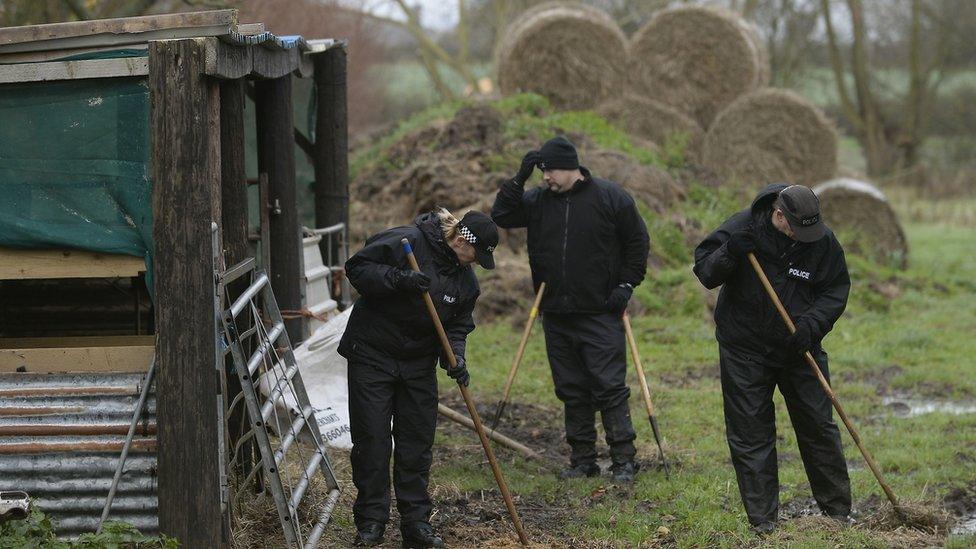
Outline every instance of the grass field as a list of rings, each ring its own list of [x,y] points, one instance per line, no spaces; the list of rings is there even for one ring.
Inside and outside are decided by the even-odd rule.
[[[653,465],[654,441],[638,395],[635,373],[630,371],[631,401],[641,459],[649,465],[632,488],[614,486],[610,477],[561,483],[554,475],[565,462],[566,445],[560,441],[562,409],[554,396],[539,326],[534,333],[518,376],[507,416],[500,430],[543,452],[552,462],[532,462],[500,448],[497,452],[531,538],[545,546],[679,546],[912,547],[938,545],[965,547],[976,545],[976,535],[928,535],[903,529],[894,531],[869,526],[883,495],[847,433],[842,429],[860,525],[846,530],[809,515],[812,499],[781,397],[776,394],[782,514],[789,518],[775,535],[761,540],[750,532],[739,498],[725,440],[715,345],[699,291],[687,265],[656,273],[635,294],[647,312],[633,321],[673,470],[670,482]],[[976,488],[976,412],[976,378],[971,357],[976,356],[976,260],[972,255],[972,228],[946,215],[941,222],[908,223],[912,266],[905,272],[884,271],[852,257],[853,292],[850,307],[827,340],[835,390],[892,487],[902,499],[973,511]],[[514,535],[475,435],[442,421],[438,431],[431,488],[437,509],[433,520],[453,547],[514,545]],[[481,325],[470,338],[468,357],[473,376],[472,391],[487,416],[498,399],[521,331],[517,321]],[[348,506],[341,507],[335,541],[352,536]],[[455,389],[442,379],[442,398],[458,410],[462,407]],[[905,411],[926,402],[937,410],[912,416]],[[955,403],[970,413],[941,412],[939,406]],[[395,537],[395,521],[387,532]],[[873,288],[886,283],[882,294]]]

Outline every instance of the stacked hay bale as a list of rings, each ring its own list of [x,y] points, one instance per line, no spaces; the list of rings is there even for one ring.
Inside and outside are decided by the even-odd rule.
[[[721,109],[741,95],[766,84],[769,76],[768,56],[762,49],[758,35],[736,14],[716,8],[691,6],[665,10],[658,13],[634,35],[628,46],[628,88],[634,94],[655,99],[686,113],[704,128],[708,127]]]
[[[650,141],[657,146],[664,147],[673,139],[682,139],[685,143],[685,152],[690,159],[699,159],[705,131],[696,121],[676,109],[658,101],[645,97],[628,94],[623,97],[606,102],[596,110],[600,115],[613,122],[633,136]]]
[[[602,100],[595,110],[641,141],[662,147],[678,134],[686,136],[685,159],[700,163],[730,183],[753,188],[778,180],[811,185],[834,176],[837,164],[837,136],[832,124],[818,108],[793,93],[765,88],[770,75],[769,56],[756,29],[735,13],[715,7],[685,6],[657,12],[629,41],[625,52],[627,72],[625,92],[616,96],[605,87],[589,85],[587,77],[604,82],[600,72],[608,69],[616,77],[619,65],[618,38],[623,35],[606,14],[597,9],[575,4],[547,3],[528,10],[509,30],[498,58],[502,92],[531,90],[546,96],[558,108],[590,108],[598,95]],[[597,56],[564,55],[558,28],[575,33],[570,23],[584,25],[593,25],[592,36],[602,33],[612,44]],[[589,43],[574,37],[571,42]]]
[[[833,177],[837,168],[838,137],[834,126],[817,107],[793,92],[767,88],[744,95],[723,110],[709,129],[704,141],[703,163],[725,179],[749,186],[758,186],[773,182],[788,182],[810,186]]]
[[[601,10],[573,3],[548,3],[528,11],[507,32],[497,56],[498,82],[503,94],[531,92],[546,96],[552,105],[560,109],[591,109],[610,98],[616,97],[623,87],[626,55],[626,38],[615,22]]]
[[[820,200],[825,223],[835,232],[848,252],[870,258],[878,262],[902,268],[907,267],[908,249],[906,237],[895,213],[885,196],[878,188],[868,182],[847,178],[837,178],[812,187]]]

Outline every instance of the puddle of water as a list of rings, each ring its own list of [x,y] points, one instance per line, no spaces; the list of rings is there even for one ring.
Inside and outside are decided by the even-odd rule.
[[[950,530],[950,533],[954,535],[967,535],[976,534],[976,514],[968,517],[961,517]]]
[[[976,413],[976,402],[931,400],[906,398],[899,396],[887,396],[882,399],[883,404],[897,417],[913,417],[933,413],[945,413],[955,415],[971,414]]]

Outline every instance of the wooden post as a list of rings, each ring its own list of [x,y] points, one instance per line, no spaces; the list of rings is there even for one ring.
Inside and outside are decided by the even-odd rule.
[[[302,292],[301,281],[303,276],[301,227],[298,219],[295,177],[294,141],[291,74],[280,78],[256,81],[255,89],[258,166],[259,172],[267,173],[269,182],[270,228],[270,276],[275,296],[281,310],[296,313],[302,309]],[[292,346],[297,346],[304,338],[304,318],[297,315],[284,321]]]
[[[348,211],[349,194],[348,187],[347,86],[347,59],[345,47],[335,47],[314,56],[314,74],[317,110],[314,149],[315,195],[315,222],[317,227],[326,227],[340,222],[349,224]],[[332,257],[327,257],[328,250],[323,239],[321,250],[327,265],[339,264],[339,246],[332,246]]]
[[[229,266],[244,260],[249,256],[248,227],[248,199],[245,168],[245,134],[244,119],[245,101],[243,80],[220,81],[220,132],[221,154],[221,209],[223,245],[226,260]]]
[[[245,138],[244,115],[245,106],[244,81],[240,79],[220,81],[221,197],[221,219],[224,257],[228,268],[244,260],[250,255],[248,235],[248,191],[245,166]],[[240,403],[227,419],[230,449],[234,448],[246,422],[244,405]],[[238,375],[226,375],[227,391],[226,401],[230,402],[242,391]],[[239,472],[246,472],[250,465],[251,445],[248,441],[242,446]],[[232,284],[231,295],[238,295],[249,281],[242,279]],[[233,372],[233,356],[227,355],[225,367],[226,372]],[[239,319],[245,323],[251,319],[248,315]],[[239,326],[243,331],[250,327],[250,323]]]
[[[215,354],[211,223],[220,220],[220,182],[219,97],[217,83],[204,76],[206,39],[151,41],[149,47],[150,125],[152,154],[154,263],[156,308],[157,348],[158,497],[160,531],[179,540],[183,547],[225,547],[227,542],[222,536],[217,417],[219,378],[214,362]]]

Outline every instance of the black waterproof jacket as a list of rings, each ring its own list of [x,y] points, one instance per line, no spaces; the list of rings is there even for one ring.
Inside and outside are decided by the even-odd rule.
[[[736,213],[699,244],[695,251],[694,272],[705,287],[711,289],[722,285],[714,315],[718,342],[740,351],[779,361],[787,360],[798,361],[799,357],[787,351],[785,345],[789,332],[766,293],[747,258],[735,258],[728,251],[727,242],[731,234],[740,230],[752,230],[757,236],[756,256],[779,297],[795,322],[806,322],[810,324],[815,351],[820,350],[820,341],[832,328],[845,309],[851,284],[842,247],[829,229],[823,238],[813,243],[800,243],[779,232],[771,223],[772,204],[778,194],[787,185],[775,183],[758,194],[750,208]]]
[[[455,254],[444,240],[439,219],[435,214],[429,213],[417,217],[413,225],[393,228],[370,237],[363,248],[345,263],[346,275],[361,296],[356,302],[338,349],[339,353],[348,359],[383,363],[385,358],[406,359],[443,354],[439,341],[421,294],[398,291],[393,286],[393,270],[398,269],[411,270],[400,239],[405,237],[409,240],[421,270],[431,278],[430,294],[456,354],[464,356],[466,336],[474,329],[472,312],[480,292],[472,267],[460,265]]]
[[[535,288],[545,281],[547,288],[539,309],[551,313],[607,313],[607,300],[611,290],[623,282],[636,286],[644,279],[649,249],[648,232],[632,198],[614,182],[592,177],[586,168],[581,167],[584,178],[566,193],[555,193],[542,186],[525,191],[523,186],[511,181],[504,183],[498,192],[491,214],[498,226],[504,228],[527,227],[529,260]]]

